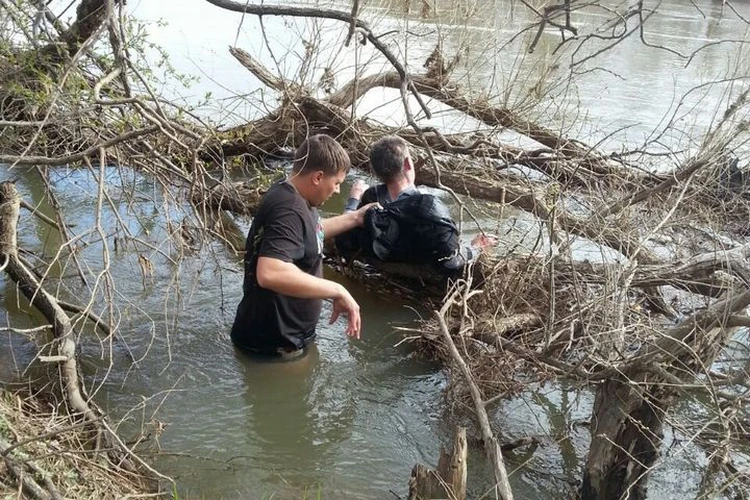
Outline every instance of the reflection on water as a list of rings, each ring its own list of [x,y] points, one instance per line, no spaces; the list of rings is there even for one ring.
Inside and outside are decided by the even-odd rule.
[[[327,451],[331,445],[346,438],[347,430],[352,424],[353,406],[337,400],[341,405],[339,414],[326,413],[320,408],[315,408],[316,400],[314,389],[320,356],[317,347],[313,346],[304,358],[290,362],[279,362],[263,360],[237,352],[246,390],[244,395],[248,418],[244,428],[255,435],[258,454],[269,477],[262,480],[271,486],[272,491],[280,485],[284,488],[277,493],[301,492],[307,487],[314,490],[321,487],[324,482],[318,472],[330,469],[330,463],[326,463]]]

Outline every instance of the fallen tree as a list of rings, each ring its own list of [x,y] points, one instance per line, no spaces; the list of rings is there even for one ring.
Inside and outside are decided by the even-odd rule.
[[[42,285],[26,264],[19,258],[17,236],[17,224],[21,204],[19,195],[13,183],[4,182],[0,184],[0,266],[35,308],[41,312],[49,323],[48,327],[53,338],[51,355],[39,355],[39,361],[58,364],[62,389],[70,409],[70,417],[79,421],[61,432],[78,428],[87,432],[88,436],[82,444],[91,457],[105,455],[112,473],[128,476],[132,482],[144,489],[149,488],[158,489],[158,480],[167,478],[159,474],[128,448],[112,429],[102,411],[98,409],[83,389],[77,361],[77,339],[80,333],[74,330],[72,323],[62,306]],[[47,478],[44,489],[23,473],[24,467],[29,465],[27,461],[17,461],[11,452],[33,440],[42,439],[46,436],[35,437],[30,440],[11,443],[0,435],[0,454],[12,473],[19,480],[20,489],[26,490],[33,498],[60,498],[68,495],[68,491],[59,492],[56,484]],[[31,475],[42,472],[31,466]],[[56,436],[56,432],[49,435],[45,438]],[[47,471],[49,475],[60,471]],[[63,483],[58,476],[58,484]],[[77,485],[70,486],[75,489]]]

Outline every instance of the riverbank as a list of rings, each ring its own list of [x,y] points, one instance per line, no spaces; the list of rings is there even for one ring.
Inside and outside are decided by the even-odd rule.
[[[96,434],[91,431],[89,426],[68,416],[63,404],[25,386],[14,390],[0,389],[0,487],[0,498],[50,499],[73,498],[160,498],[166,495],[158,490],[158,482],[147,474],[140,471],[134,473],[127,460],[113,461],[109,449],[100,448]]]

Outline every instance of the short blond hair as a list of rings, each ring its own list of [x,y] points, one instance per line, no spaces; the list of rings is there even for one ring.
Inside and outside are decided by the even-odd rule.
[[[294,159],[293,168],[293,173],[298,174],[303,174],[315,171],[322,171],[327,176],[339,174],[343,171],[348,173],[351,166],[351,162],[349,156],[342,146],[333,138],[324,134],[318,134],[309,137],[297,148]]]

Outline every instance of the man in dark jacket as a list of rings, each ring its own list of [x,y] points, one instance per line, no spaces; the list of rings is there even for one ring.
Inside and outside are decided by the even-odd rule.
[[[360,180],[356,181],[351,189],[345,212],[351,212],[371,203],[376,202],[385,207],[394,202],[419,193],[415,185],[415,173],[413,161],[410,156],[407,141],[397,136],[386,136],[373,144],[370,153],[370,161],[373,171],[382,183],[365,190],[366,184]],[[460,271],[467,263],[472,261],[483,249],[497,243],[496,239],[482,235],[477,235],[471,242],[470,246],[463,246],[457,247],[453,255],[441,261],[441,267],[449,272]],[[431,204],[432,216],[437,220],[451,220],[448,209],[436,196]]]
[[[350,160],[344,149],[331,137],[324,135],[310,136],[297,150],[291,176],[272,186],[265,195],[255,215],[246,242],[245,271],[242,296],[231,332],[232,343],[243,350],[275,356],[292,357],[302,353],[304,349],[314,338],[323,298],[333,301],[332,324],[342,312],[348,316],[347,335],[359,338],[361,323],[358,304],[341,284],[322,278],[322,254],[324,239],[333,237],[361,225],[368,206],[329,219],[320,219],[317,208],[337,192],[350,167]]]

